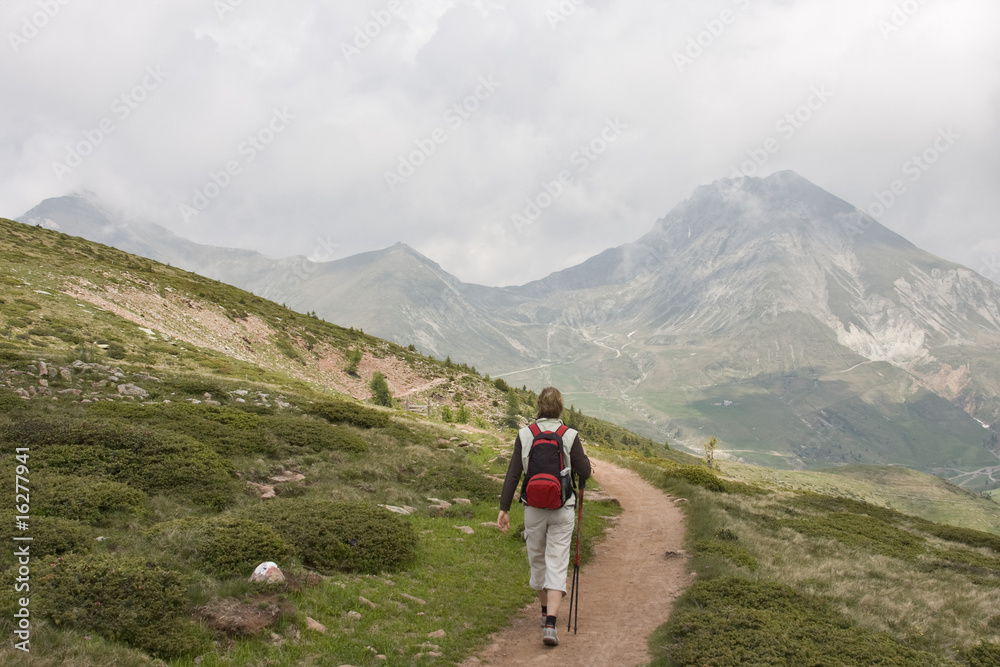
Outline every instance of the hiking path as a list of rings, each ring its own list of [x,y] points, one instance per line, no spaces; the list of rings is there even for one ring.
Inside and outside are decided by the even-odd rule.
[[[680,555],[684,538],[684,516],[671,496],[655,488],[634,472],[607,462],[592,459],[594,478],[601,488],[593,495],[600,498],[617,498],[624,510],[602,542],[595,547],[595,557],[580,569],[580,596],[577,633],[566,630],[569,596],[565,597],[559,615],[559,647],[543,646],[540,624],[540,608],[537,600],[519,611],[508,626],[492,636],[488,647],[462,663],[460,667],[562,664],[583,667],[633,667],[648,664],[651,659],[647,643],[649,635],[668,619],[674,601],[695,577],[688,572],[686,558]],[[526,558],[521,571],[510,573],[512,585],[526,585],[528,567]],[[592,496],[585,492],[584,513],[597,510],[585,502]]]

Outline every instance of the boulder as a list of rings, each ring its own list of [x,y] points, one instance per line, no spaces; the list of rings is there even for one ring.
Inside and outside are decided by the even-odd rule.
[[[143,398],[148,397],[148,393],[141,387],[132,383],[128,383],[126,384],[122,384],[117,386],[118,393],[125,396],[137,396]]]
[[[276,583],[282,583],[286,580],[284,575],[275,562],[264,562],[257,566],[250,578],[250,582],[267,583],[273,584]]]

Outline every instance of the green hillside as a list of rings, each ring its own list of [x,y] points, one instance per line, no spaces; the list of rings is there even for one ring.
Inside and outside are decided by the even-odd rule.
[[[2,539],[31,536],[29,590],[17,589],[20,566],[12,548],[0,555],[0,630],[13,638],[26,594],[31,621],[30,654],[5,643],[0,656],[3,665],[411,665],[457,663],[473,653],[533,596],[496,573],[525,571],[519,530],[503,537],[494,527],[499,489],[514,437],[509,425],[532,415],[538,387],[516,386],[275,304],[229,286],[63,234],[0,220],[0,473],[7,498],[15,499],[17,474],[31,497],[0,508]],[[575,406],[563,418],[579,429],[591,455],[633,466],[654,483],[687,500],[687,549],[699,578],[650,645],[658,664],[747,665],[748,646],[774,646],[775,664],[908,664],[989,664],[999,638],[1000,552],[996,502],[913,471],[873,466],[801,473],[723,462],[719,478],[694,457],[591,416],[587,397],[567,392]],[[601,501],[585,513],[585,554],[620,510],[614,501]],[[249,584],[248,575],[259,562],[276,561],[288,576],[281,584]],[[376,372],[384,374],[395,398],[380,407],[369,385]],[[799,623],[813,634],[789,633]]]

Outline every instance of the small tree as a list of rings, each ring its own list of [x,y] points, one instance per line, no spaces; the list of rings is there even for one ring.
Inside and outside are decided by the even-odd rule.
[[[392,405],[392,395],[385,377],[380,371],[375,371],[369,385],[373,393],[373,397],[376,404],[388,407]]]
[[[350,375],[357,377],[357,370],[359,362],[362,360],[363,354],[360,349],[349,349],[346,355],[348,363],[344,370]]]
[[[512,389],[507,392],[507,410],[504,424],[511,428],[518,428],[520,421],[520,409],[519,400],[515,391]]]
[[[713,436],[705,445],[705,461],[708,468],[712,469],[716,468],[714,458],[717,445],[717,439]]]
[[[455,421],[459,423],[465,424],[469,422],[470,417],[470,413],[468,409],[465,404],[461,404],[456,414]]]
[[[441,409],[441,417],[443,422],[449,423],[453,423],[454,419],[454,416],[449,405],[443,405]]]

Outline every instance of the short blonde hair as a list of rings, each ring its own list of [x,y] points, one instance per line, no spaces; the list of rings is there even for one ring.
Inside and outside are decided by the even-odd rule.
[[[551,387],[546,387],[539,395],[537,403],[538,407],[536,418],[540,419],[543,418],[560,419],[564,406],[562,396],[558,389]]]

